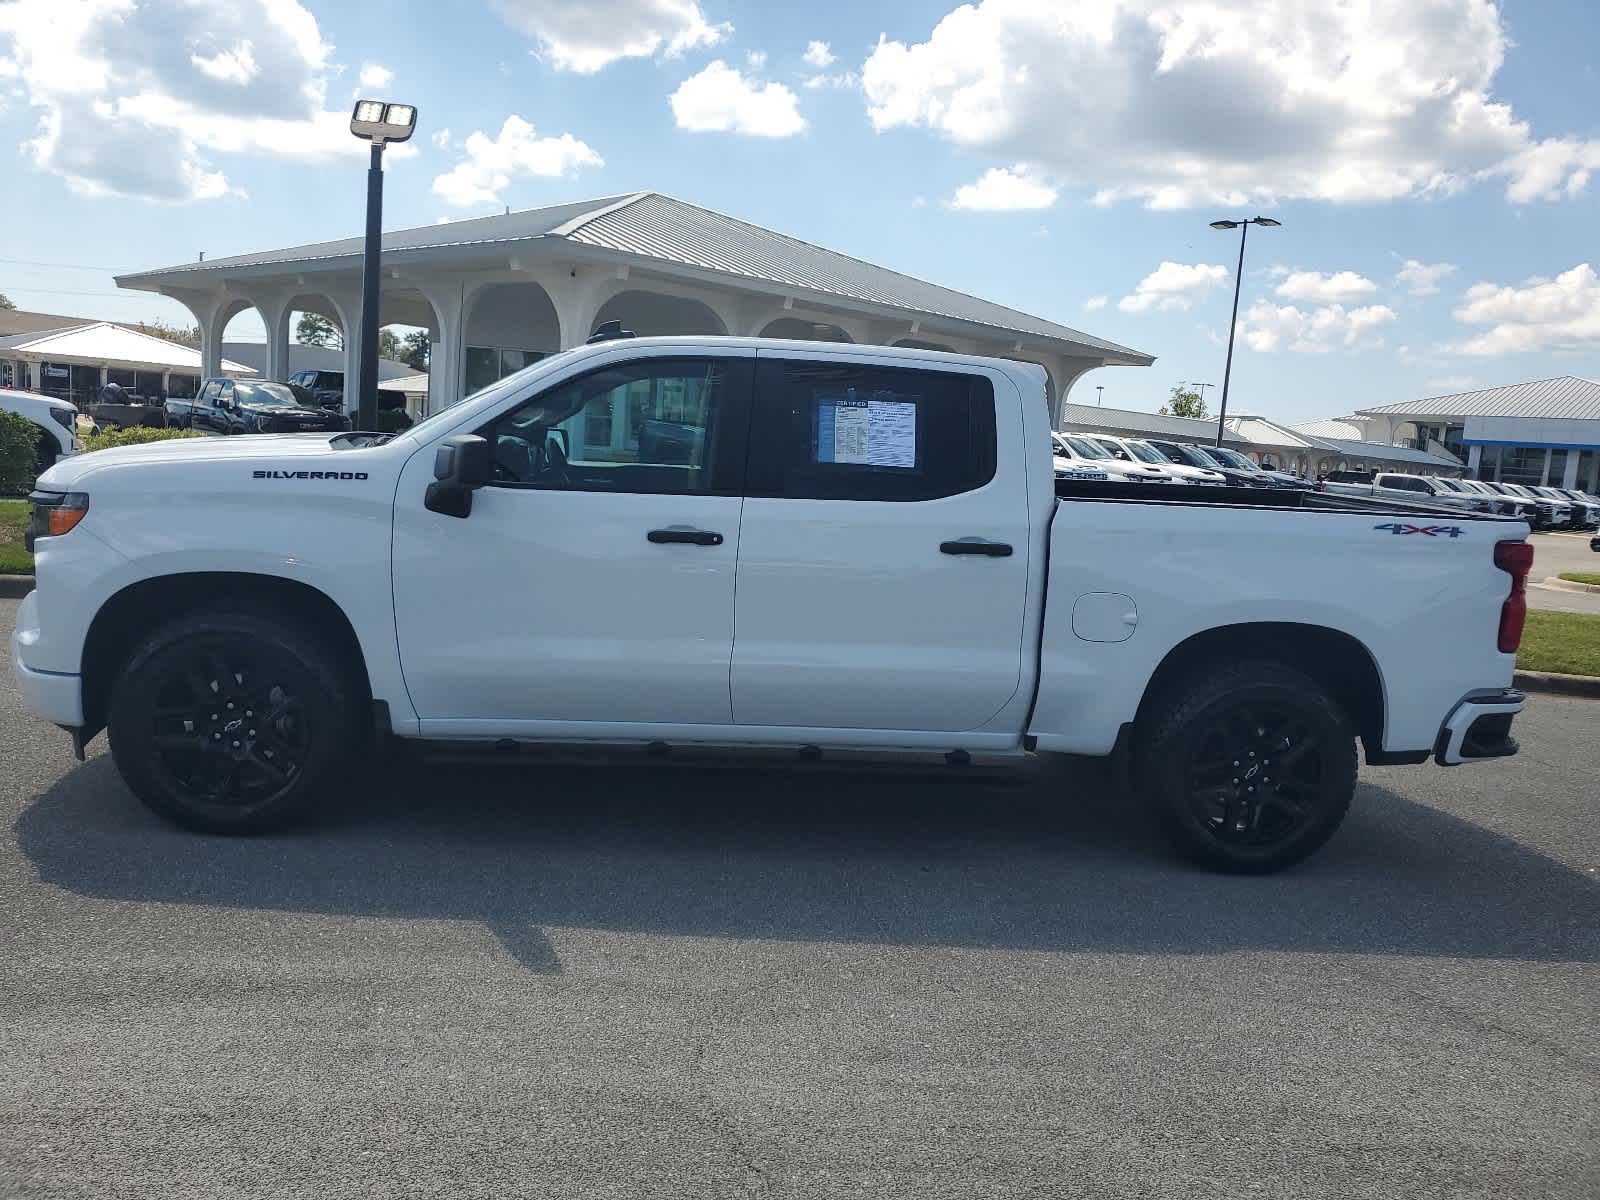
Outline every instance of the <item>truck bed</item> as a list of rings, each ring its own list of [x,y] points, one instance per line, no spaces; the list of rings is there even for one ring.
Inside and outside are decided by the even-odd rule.
[[[1448,517],[1453,522],[1499,522],[1509,526],[1524,524],[1519,519],[1481,513],[1451,506],[1294,489],[1225,487],[1176,484],[1149,484],[1059,480],[1055,482],[1056,497],[1064,502],[1136,502],[1158,506],[1225,507],[1256,509]]]

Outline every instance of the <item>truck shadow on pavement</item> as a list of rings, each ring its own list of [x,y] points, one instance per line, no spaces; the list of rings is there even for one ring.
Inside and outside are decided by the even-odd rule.
[[[1580,962],[1600,962],[1600,890],[1592,879],[1506,838],[1375,786],[1363,785],[1348,823],[1320,855],[1287,874],[1264,878],[1219,877],[1177,863],[1104,777],[1028,768],[1006,777],[930,772],[809,771],[761,766],[598,764],[418,768],[361,790],[343,810],[296,834],[250,840],[196,836],[170,828],[138,806],[103,755],[70,772],[20,814],[16,836],[44,881],[84,897],[326,914],[482,922],[523,968],[547,973],[561,970],[545,926],[671,935],[1104,953],[1202,953],[1267,950]]]

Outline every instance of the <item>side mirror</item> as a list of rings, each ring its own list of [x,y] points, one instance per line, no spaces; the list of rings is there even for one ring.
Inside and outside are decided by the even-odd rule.
[[[489,481],[492,469],[492,460],[489,442],[479,435],[461,434],[446,438],[437,448],[434,469],[435,481],[428,486],[425,496],[425,507],[431,511],[463,519],[470,515],[472,504],[472,492]]]

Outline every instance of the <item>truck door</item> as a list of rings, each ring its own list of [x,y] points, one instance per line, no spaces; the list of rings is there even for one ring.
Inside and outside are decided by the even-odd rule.
[[[423,507],[434,455],[416,454],[403,471],[396,499],[393,564],[396,627],[406,685],[425,729],[441,736],[562,732],[551,723],[722,725],[731,723],[729,676],[753,351],[722,355],[644,355],[592,370],[509,401],[501,414],[478,429],[494,447],[495,479],[473,493],[472,511],[465,520],[434,513]]]
[[[218,379],[208,380],[199,394],[192,403],[191,412],[191,426],[196,429],[207,431],[222,431],[217,419],[221,415],[219,408],[222,385],[222,381]]]
[[[1020,399],[1006,375],[888,365],[881,359],[817,351],[761,350],[758,358],[749,473],[741,534],[732,679],[734,718],[746,725],[923,731],[976,729],[992,719],[1015,694],[1021,677],[1024,613],[1029,562],[1029,519]]]

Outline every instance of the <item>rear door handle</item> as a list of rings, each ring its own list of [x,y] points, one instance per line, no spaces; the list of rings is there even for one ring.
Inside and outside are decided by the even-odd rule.
[[[722,545],[724,538],[720,533],[684,527],[671,527],[651,530],[647,534],[648,541],[655,544],[668,544],[679,543],[706,546]]]
[[[982,538],[972,537],[955,540],[943,541],[940,546],[941,553],[952,555],[975,555],[991,557],[1007,557],[1013,555],[1013,546],[1007,543],[992,541]]]

